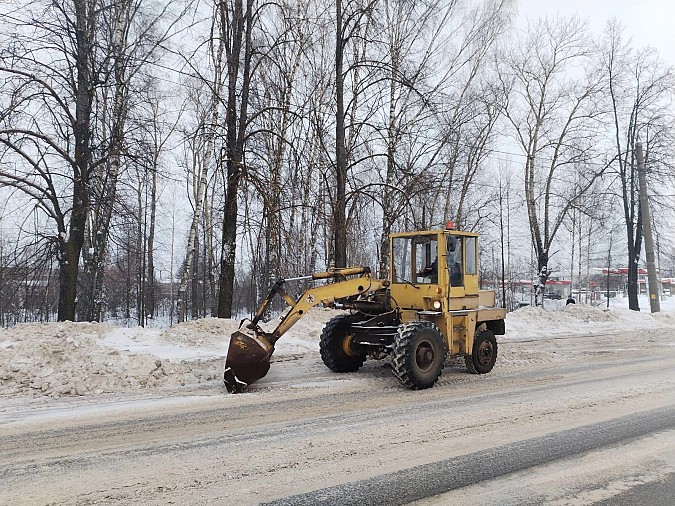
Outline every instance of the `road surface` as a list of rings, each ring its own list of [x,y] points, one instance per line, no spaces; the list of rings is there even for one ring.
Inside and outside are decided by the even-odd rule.
[[[471,375],[458,363],[447,365],[436,388],[415,392],[400,388],[385,362],[367,362],[362,371],[347,375],[331,374],[314,354],[274,363],[269,375],[245,394],[229,396],[217,381],[192,391],[167,391],[141,396],[104,396],[80,399],[8,399],[0,410],[0,504],[408,504],[648,504],[657,497],[670,497],[675,479],[675,334],[663,331],[549,339],[526,342],[500,342],[498,364],[490,375]]]

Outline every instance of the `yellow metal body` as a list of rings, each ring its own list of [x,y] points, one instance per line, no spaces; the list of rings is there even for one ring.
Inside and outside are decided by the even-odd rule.
[[[331,284],[314,287],[306,290],[300,298],[296,301],[286,293],[282,291],[282,296],[291,308],[277,327],[268,337],[273,344],[284,334],[312,307],[321,304],[328,306],[333,306],[335,300],[355,295],[364,294],[382,289],[389,284],[388,281],[373,278],[367,273],[359,277],[350,279],[344,279]],[[357,268],[338,269],[344,275],[358,274]],[[329,273],[314,273],[313,279],[328,279],[336,276],[324,275]]]
[[[473,233],[445,230],[391,234],[391,276],[389,280],[373,279],[368,267],[353,267],[332,269],[306,276],[276,282],[248,325],[231,335],[224,375],[225,384],[229,392],[237,392],[266,375],[275,343],[312,307],[319,304],[354,309],[376,321],[371,327],[360,327],[362,345],[374,345],[380,348],[395,345],[386,340],[396,340],[397,324],[418,320],[432,321],[443,335],[449,356],[472,355],[476,329],[486,327],[497,333],[503,333],[504,309],[495,307],[495,293],[479,290],[478,271],[478,235]],[[290,307],[273,332],[267,332],[258,325],[275,295],[280,295]],[[284,284],[287,280],[308,280],[333,279],[332,283],[307,289],[297,301],[285,291]],[[359,334],[355,331],[341,342],[343,356],[355,356],[351,341]],[[407,386],[423,388],[433,385],[437,377],[431,383],[418,385],[412,383]],[[423,360],[415,352],[414,361]]]
[[[449,355],[460,355],[471,354],[477,327],[491,321],[504,319],[506,315],[505,309],[495,307],[495,291],[479,289],[478,270],[478,234],[469,232],[450,230],[430,230],[432,231],[397,233],[391,235],[390,282],[390,292],[393,303],[400,309],[402,322],[421,319],[432,321],[442,331]],[[423,265],[418,256],[414,243],[422,238],[421,244],[434,244],[437,263],[437,279],[431,279],[419,276],[415,268]],[[459,265],[461,282],[451,283],[451,267],[454,257],[448,249],[450,243],[454,243],[457,249],[453,254],[461,253]],[[406,252],[399,253],[410,244],[413,246]],[[404,271],[409,277],[397,272],[397,268]]]

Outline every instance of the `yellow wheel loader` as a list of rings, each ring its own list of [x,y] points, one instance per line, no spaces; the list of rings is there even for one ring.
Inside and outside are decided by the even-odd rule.
[[[250,322],[231,336],[225,367],[224,381],[229,393],[238,392],[267,374],[275,344],[312,306],[319,305],[350,311],[336,316],[325,325],[320,340],[320,355],[326,366],[335,372],[350,372],[358,370],[367,358],[381,359],[390,357],[394,375],[405,386],[412,389],[425,389],[433,386],[439,378],[446,358],[462,356],[470,373],[481,374],[491,372],[497,357],[497,343],[494,335],[503,335],[505,331],[505,309],[495,307],[495,291],[478,289],[478,234],[454,230],[448,229],[390,234],[390,280],[372,278],[369,267],[341,268],[276,282]],[[271,333],[265,331],[258,325],[271,302],[278,294],[291,307]],[[296,301],[284,289],[285,282],[305,279],[334,281],[307,290]]]

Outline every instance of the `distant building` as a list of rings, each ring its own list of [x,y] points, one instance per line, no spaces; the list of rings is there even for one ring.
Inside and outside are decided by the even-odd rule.
[[[663,290],[663,294],[668,296],[672,296],[675,283],[675,278],[662,278],[661,281],[662,288]]]
[[[612,269],[602,268],[590,268],[590,280],[589,285],[593,292],[597,292],[604,295],[609,290],[610,296],[620,293],[627,297],[628,273],[628,268],[621,267]],[[638,268],[638,279],[639,293],[647,293],[647,270],[643,268]]]

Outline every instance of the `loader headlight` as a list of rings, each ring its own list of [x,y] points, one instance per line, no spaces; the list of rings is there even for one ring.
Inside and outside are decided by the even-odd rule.
[[[439,300],[433,302],[433,307],[436,309],[440,309],[441,307],[441,301],[437,301]]]

